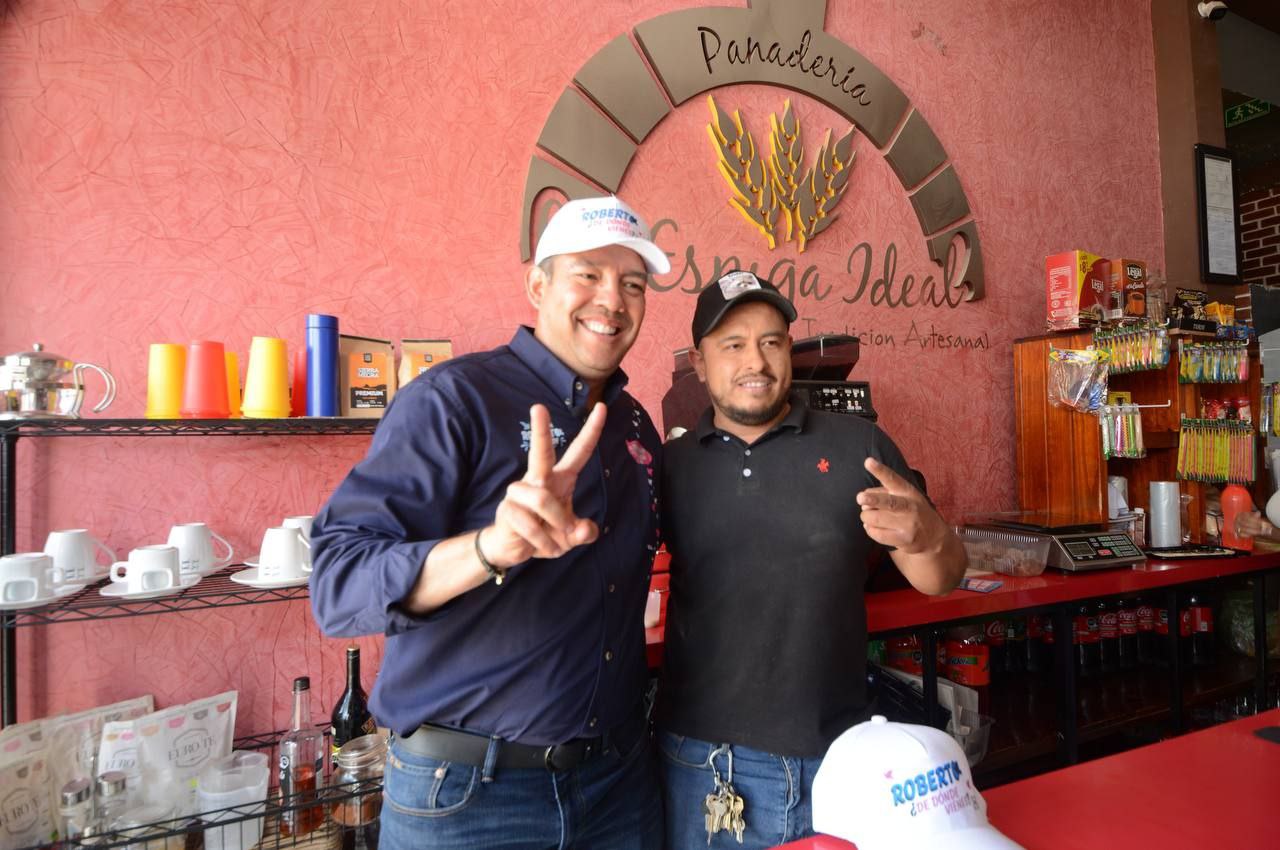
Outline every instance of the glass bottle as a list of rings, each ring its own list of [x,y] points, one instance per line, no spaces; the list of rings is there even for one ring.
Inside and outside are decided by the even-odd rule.
[[[278,778],[283,810],[280,819],[280,831],[285,837],[308,834],[320,826],[324,818],[323,808],[316,800],[323,773],[323,734],[310,726],[309,677],[298,677],[293,682],[294,705],[291,727],[281,740]]]
[[[367,699],[360,680],[360,649],[354,645],[346,649],[347,681],[346,688],[333,708],[331,718],[331,767],[335,772],[337,768],[337,755],[341,747],[356,738],[376,733],[376,724],[368,708]]]
[[[338,825],[341,850],[376,850],[379,838],[379,816],[381,808],[381,783],[386,756],[386,740],[380,735],[372,734],[356,738],[346,743],[337,753],[334,789],[345,797],[332,806],[332,819]]]
[[[81,777],[68,781],[61,789],[59,800],[59,811],[60,833],[65,840],[77,840],[86,835],[96,831],[96,823],[94,817],[93,784],[89,778]]]
[[[96,819],[105,826],[113,823],[130,807],[130,797],[127,786],[127,775],[122,771],[106,771],[97,778]]]

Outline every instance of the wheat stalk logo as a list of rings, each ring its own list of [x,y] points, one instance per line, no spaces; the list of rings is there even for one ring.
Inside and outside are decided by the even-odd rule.
[[[770,149],[767,158],[760,155],[750,131],[745,128],[738,110],[729,116],[708,96],[712,119],[708,131],[718,156],[718,167],[733,193],[729,203],[765,236],[770,249],[775,249],[781,229],[783,241],[795,240],[801,253],[808,243],[837,219],[833,211],[843,197],[853,165],[853,127],[833,144],[828,129],[813,165],[802,171],[804,157],[799,124],[786,99],[781,119],[771,113]]]

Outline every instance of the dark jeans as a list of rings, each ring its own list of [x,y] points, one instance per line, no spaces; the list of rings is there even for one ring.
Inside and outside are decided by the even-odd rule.
[[[490,781],[483,781],[483,768],[440,761],[408,752],[394,740],[389,751],[384,780],[384,803],[381,816],[380,850],[508,848],[535,850],[574,848],[609,850],[659,850],[663,841],[662,808],[650,738],[644,732],[625,754],[612,749],[570,770],[553,772],[542,768],[496,770]]]
[[[718,833],[709,841],[712,848],[770,848],[812,835],[811,784],[822,759],[783,757],[745,747],[724,745],[659,731],[658,744],[665,802],[666,850],[691,850],[708,846],[703,804],[706,796],[716,790],[710,757],[715,753],[715,767],[722,778],[728,779],[728,749],[733,753],[732,785],[745,802],[743,816],[746,826],[743,845],[739,845],[732,831]]]

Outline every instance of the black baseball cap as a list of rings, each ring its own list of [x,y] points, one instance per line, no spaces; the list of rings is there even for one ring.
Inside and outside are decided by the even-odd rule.
[[[743,303],[758,301],[767,303],[778,309],[789,324],[796,320],[797,313],[792,303],[772,284],[749,271],[734,271],[724,275],[708,286],[699,294],[692,323],[692,335],[694,347],[698,346],[702,338],[714,329],[733,307]]]

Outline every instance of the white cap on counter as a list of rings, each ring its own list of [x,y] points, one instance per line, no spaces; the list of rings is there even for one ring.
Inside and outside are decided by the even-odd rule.
[[[889,722],[881,715],[848,729],[831,744],[812,785],[813,829],[856,843],[859,850],[1020,850],[1021,846],[1004,836],[988,822],[985,801],[973,783],[970,768],[962,748],[948,733],[926,726]]]

